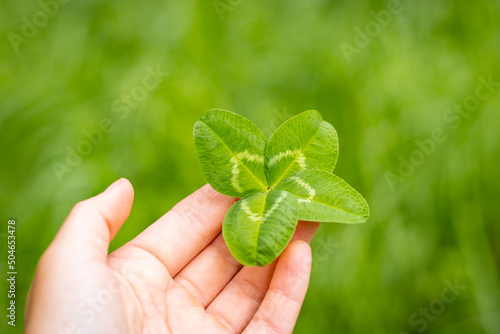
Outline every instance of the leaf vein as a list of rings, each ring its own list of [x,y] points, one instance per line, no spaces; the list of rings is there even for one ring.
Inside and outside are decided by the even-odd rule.
[[[237,156],[238,153],[235,154],[235,153],[215,131],[215,130],[210,127],[207,123],[203,122],[202,123],[209,129],[213,132],[213,133],[227,149],[231,152],[233,156],[241,165],[245,167],[245,168],[260,185],[262,185],[263,189],[265,189],[268,187],[258,178],[257,178],[255,174],[244,164],[242,162]],[[235,189],[238,190],[236,191],[242,192],[242,190]]]

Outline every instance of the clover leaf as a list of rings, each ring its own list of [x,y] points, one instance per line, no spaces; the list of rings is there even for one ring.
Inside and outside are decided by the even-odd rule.
[[[194,130],[195,144],[199,157],[200,165],[207,180],[215,190],[223,194],[234,197],[245,197],[266,190],[268,186],[264,165],[264,157],[267,140],[264,134],[249,120],[237,114],[221,110],[211,110],[203,116],[201,120],[195,124]]]
[[[262,132],[249,120],[233,112],[217,109],[207,112],[194,127],[194,138],[202,172],[207,180],[215,190],[223,194],[241,199],[230,208],[224,220],[222,232],[225,241],[234,257],[241,263],[248,266],[265,266],[277,258],[289,243],[299,220],[327,223],[338,223],[353,224],[366,222],[369,215],[369,207],[365,199],[345,181],[332,173],[337,161],[339,149],[337,134],[333,126],[324,120],[318,111],[307,111],[288,120],[277,129],[268,141]]]
[[[338,157],[338,139],[337,134],[333,126],[323,120],[319,112],[315,111],[307,111],[290,119],[281,125],[272,135],[266,148],[266,171],[269,184],[272,188],[296,171],[304,169],[317,169],[331,172],[334,168]]]

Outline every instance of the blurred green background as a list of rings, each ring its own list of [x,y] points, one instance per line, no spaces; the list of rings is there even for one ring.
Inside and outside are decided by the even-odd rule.
[[[500,86],[492,84],[476,89],[484,77],[500,83],[500,2],[492,0],[463,1],[401,0],[400,6],[384,1],[350,0],[224,1],[70,1],[45,20],[37,1],[1,1],[0,42],[0,128],[1,272],[6,273],[6,223],[9,218],[17,219],[18,325],[14,330],[6,327],[7,294],[1,293],[2,332],[21,332],[25,299],[37,261],[75,202],[96,194],[120,176],[128,178],[135,187],[136,198],[132,214],[112,244],[114,249],[135,236],[180,200],[205,183],[197,162],[192,137],[192,126],[208,108],[224,108],[251,118],[269,136],[278,125],[293,115],[309,109],[318,109],[339,132],[341,155],[335,172],[367,197],[373,214],[363,226],[323,225],[313,244],[314,270],[308,294],[295,333],[500,333],[500,204],[499,179],[500,133]],[[93,132],[106,118],[113,128],[97,145],[82,147],[86,131]],[[169,73],[154,90],[140,88],[149,68]],[[55,167],[64,164],[69,150],[88,150],[75,166],[56,173]],[[454,296],[454,302],[442,302],[442,292],[455,282],[466,287]],[[429,143],[434,129],[442,129],[445,141]],[[471,112],[448,110],[465,102]],[[136,94],[127,108],[121,99],[123,95]],[[30,30],[23,18],[40,26]],[[426,154],[414,141],[426,143]],[[6,280],[1,279],[0,290],[6,292]]]

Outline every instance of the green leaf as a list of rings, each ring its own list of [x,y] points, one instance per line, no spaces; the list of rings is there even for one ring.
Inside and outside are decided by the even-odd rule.
[[[241,200],[234,205],[228,212],[225,218],[222,231],[224,239],[234,257],[241,263],[248,266],[263,266],[268,264],[278,257],[290,241],[298,222],[298,199],[286,191],[272,191],[268,193],[260,193]]]
[[[333,126],[327,122],[323,120],[320,112],[313,111],[307,111],[288,120],[279,127],[271,137],[266,149],[266,169],[267,179],[271,189],[293,173],[299,170],[308,169],[316,169],[332,172],[336,163],[339,149],[337,133]]]
[[[215,190],[223,194],[234,197],[243,197],[264,191],[268,188],[264,165],[264,154],[267,140],[264,134],[249,120],[237,114],[223,110],[211,110],[204,115],[200,121],[195,124],[194,129],[195,146],[199,157],[201,168],[207,180]]]
[[[275,188],[278,190],[283,190],[289,192],[294,195],[299,199],[299,207],[300,211],[299,218],[301,220],[321,222],[327,223],[332,222],[353,224],[365,222],[368,218],[369,214],[369,208],[367,202],[359,193],[343,180],[337,176],[324,171],[314,170],[302,170],[293,174]]]

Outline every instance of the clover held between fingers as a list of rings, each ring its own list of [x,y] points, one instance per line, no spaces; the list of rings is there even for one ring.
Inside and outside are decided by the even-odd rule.
[[[215,109],[206,113],[194,127],[194,140],[202,171],[208,181],[216,191],[228,196],[243,198],[228,211],[223,224],[223,236],[232,254],[240,263],[250,266],[264,266],[270,263],[280,255],[290,241],[299,220],[312,221],[327,223],[342,223],[353,224],[366,222],[369,215],[369,208],[365,199],[345,181],[332,173],[337,161],[339,151],[338,136],[333,126],[324,120],[319,112],[310,110],[289,119],[278,128],[268,141],[262,132],[251,121],[240,115],[229,111]]]

